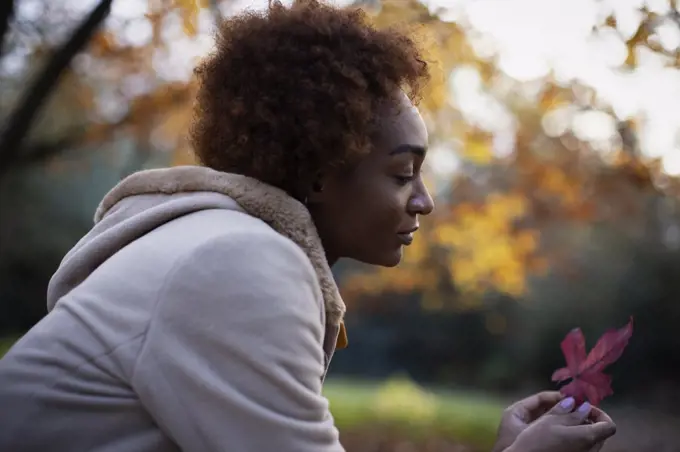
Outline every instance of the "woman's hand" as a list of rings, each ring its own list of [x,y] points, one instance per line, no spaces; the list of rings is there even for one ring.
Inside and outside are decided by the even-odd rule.
[[[616,431],[616,427],[611,417],[602,410],[596,407],[592,407],[588,420],[593,423],[600,423],[598,422],[608,423],[614,426],[614,432]],[[595,444],[588,452],[599,452],[602,448],[604,444],[604,439],[600,442]]]
[[[548,391],[538,393],[517,402],[512,405],[505,410],[500,423],[497,436],[497,440],[492,452],[501,452],[507,449],[526,428],[552,408],[565,397],[559,391]]]
[[[515,441],[504,451],[509,452],[596,452],[600,450],[605,440],[612,436],[616,431],[616,427],[609,416],[601,410],[591,407],[587,402],[574,411],[574,400],[570,398],[563,400],[549,411],[524,429],[517,437]],[[585,423],[588,419],[591,423]]]

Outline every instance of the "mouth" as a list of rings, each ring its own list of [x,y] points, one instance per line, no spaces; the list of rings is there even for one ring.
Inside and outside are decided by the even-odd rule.
[[[413,241],[415,232],[418,230],[418,226],[415,226],[415,227],[409,230],[402,232],[398,233],[397,236],[402,243],[402,244],[406,246],[410,245]]]

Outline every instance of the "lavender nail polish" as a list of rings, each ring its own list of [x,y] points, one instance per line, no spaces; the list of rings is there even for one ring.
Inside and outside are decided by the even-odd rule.
[[[569,409],[573,407],[575,403],[575,401],[573,397],[568,397],[560,402],[560,405],[562,408]]]

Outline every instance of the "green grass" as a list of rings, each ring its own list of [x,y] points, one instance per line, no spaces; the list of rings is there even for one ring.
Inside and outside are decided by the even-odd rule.
[[[480,449],[490,449],[493,445],[499,420],[504,406],[500,401],[477,394],[440,391],[428,391],[403,378],[396,378],[377,384],[347,380],[330,380],[325,384],[324,393],[329,400],[331,408],[336,424],[341,431],[368,426],[383,426],[387,428],[396,428],[400,435],[416,439],[425,436],[434,434],[453,439]]]

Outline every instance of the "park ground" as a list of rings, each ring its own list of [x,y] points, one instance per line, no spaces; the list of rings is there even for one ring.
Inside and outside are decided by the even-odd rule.
[[[480,393],[441,391],[427,392],[405,379],[396,379],[377,385],[355,381],[332,380],[327,383],[326,392],[344,444],[348,452],[480,452],[491,450],[501,412],[512,399],[492,397]],[[680,418],[649,410],[644,410],[625,405],[605,407],[617,423],[618,429],[616,436],[609,441],[602,452],[680,452]]]

